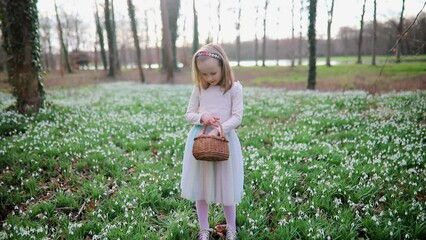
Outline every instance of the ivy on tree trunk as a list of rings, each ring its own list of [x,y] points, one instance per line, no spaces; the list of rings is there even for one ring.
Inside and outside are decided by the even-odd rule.
[[[22,0],[18,1],[0,0],[0,15],[3,40],[3,46],[7,55],[7,64],[8,80],[13,88],[13,95],[17,97],[16,107],[19,112],[25,114],[37,113],[43,104],[44,98],[44,90],[41,77],[42,70],[41,61],[41,52],[39,32],[39,25],[37,5],[37,0]]]

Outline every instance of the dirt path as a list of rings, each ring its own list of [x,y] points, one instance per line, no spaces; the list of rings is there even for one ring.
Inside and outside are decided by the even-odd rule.
[[[372,93],[382,93],[394,91],[426,90],[426,74],[401,80],[386,81],[384,78],[376,79],[363,79],[356,77],[350,80],[344,82],[331,79],[317,79],[316,90],[321,91],[363,90]],[[43,82],[46,87],[67,87],[118,81],[128,81],[139,82],[138,70],[125,70],[114,79],[108,78],[105,71],[78,71],[72,74],[67,74],[61,77],[59,73],[50,73],[43,76]],[[256,78],[266,75],[271,76],[271,72],[248,69],[237,69],[235,73],[236,78],[241,81],[244,86],[255,86],[281,88],[289,90],[306,90],[306,82],[294,83],[287,82],[270,84],[260,84],[256,83]],[[145,75],[148,84],[159,84],[166,83],[164,74],[155,69],[145,69]],[[178,84],[187,83],[192,83],[190,69],[183,69],[175,74],[174,83]],[[7,81],[4,73],[0,77],[0,89],[11,89]],[[286,72],[274,72],[273,74],[283,74],[284,77]]]

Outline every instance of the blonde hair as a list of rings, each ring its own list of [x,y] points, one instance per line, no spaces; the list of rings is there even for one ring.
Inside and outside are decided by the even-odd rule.
[[[208,44],[201,47],[194,55],[192,61],[192,75],[195,86],[196,84],[200,88],[206,89],[209,87],[209,83],[204,79],[198,68],[197,64],[197,60],[203,60],[211,57],[218,61],[221,68],[222,77],[218,84],[219,86],[223,88],[225,93],[231,88],[235,80],[234,75],[225,52],[221,46],[216,44]],[[220,59],[216,57],[219,55]],[[207,56],[211,54],[213,56]]]

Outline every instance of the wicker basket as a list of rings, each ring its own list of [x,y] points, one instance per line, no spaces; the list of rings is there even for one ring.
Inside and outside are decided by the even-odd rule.
[[[193,152],[193,156],[198,160],[205,161],[221,161],[228,160],[229,156],[229,152],[228,141],[224,132],[222,125],[219,123],[221,129],[220,136],[210,136],[206,134],[207,125],[205,125],[202,134],[194,138]]]

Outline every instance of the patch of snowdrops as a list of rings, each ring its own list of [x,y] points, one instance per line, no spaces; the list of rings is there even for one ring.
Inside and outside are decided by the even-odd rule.
[[[191,90],[190,85],[142,85],[125,81],[82,88],[50,89],[47,95],[48,106],[36,116],[24,117],[14,112],[4,111],[0,113],[0,196],[3,221],[0,230],[0,239],[57,239],[124,239],[130,237],[136,239],[195,239],[198,231],[197,217],[192,203],[180,198],[180,178],[184,145],[190,126],[183,118]],[[238,130],[245,159],[245,192],[243,200],[238,207],[237,222],[240,239],[331,239],[376,238],[419,239],[426,235],[426,174],[425,170],[426,148],[426,95],[424,91],[395,93],[373,96],[361,91],[339,92],[287,91],[278,89],[248,88],[244,89],[245,116],[243,123]],[[224,221],[220,206],[213,205],[211,209],[210,226]],[[0,108],[4,109],[14,101],[11,95],[0,91]]]

